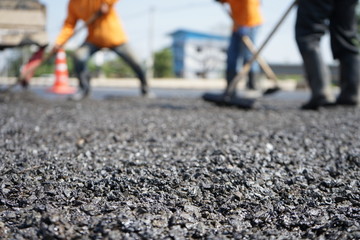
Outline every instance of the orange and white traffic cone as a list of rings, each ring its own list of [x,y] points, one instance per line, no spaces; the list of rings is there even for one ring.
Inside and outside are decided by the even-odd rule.
[[[63,49],[59,49],[56,56],[55,66],[56,64],[55,75],[55,80],[54,85],[50,88],[47,90],[50,92],[58,94],[71,94],[75,93],[76,89],[75,88],[70,86],[69,83],[69,77],[66,59],[66,54],[64,50]]]

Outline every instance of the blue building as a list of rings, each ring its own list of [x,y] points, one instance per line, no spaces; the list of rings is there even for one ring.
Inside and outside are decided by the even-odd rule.
[[[175,74],[177,77],[193,79],[200,78],[223,78],[225,66],[227,45],[228,45],[228,37],[186,30],[177,30],[169,35],[173,37],[172,49],[173,53],[174,69]]]

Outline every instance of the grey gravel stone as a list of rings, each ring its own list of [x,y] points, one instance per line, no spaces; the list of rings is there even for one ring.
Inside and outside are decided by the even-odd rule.
[[[358,239],[360,234],[360,109],[335,107],[312,112],[298,110],[301,102],[291,101],[261,100],[254,110],[244,111],[234,108],[217,107],[197,99],[162,99],[122,98],[106,100],[87,100],[77,103],[55,100],[40,99],[30,92],[15,92],[0,97],[0,239],[301,239]]]

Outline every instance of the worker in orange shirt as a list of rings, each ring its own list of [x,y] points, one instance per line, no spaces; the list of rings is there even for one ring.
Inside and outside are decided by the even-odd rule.
[[[85,41],[80,48],[76,50],[74,55],[75,61],[75,69],[79,82],[79,91],[71,97],[74,100],[80,100],[89,95],[90,91],[90,76],[86,67],[87,62],[94,53],[103,48],[109,48],[124,60],[132,69],[135,72],[141,83],[141,91],[142,95],[147,96],[149,93],[146,76],[139,63],[129,47],[127,37],[120,20],[114,8],[114,4],[120,0],[70,0],[68,6],[68,14],[61,31],[56,41],[53,51],[58,50],[71,36],[74,32],[75,27],[78,20],[82,20],[86,22],[98,12],[100,13],[100,17],[88,25],[88,35]]]
[[[227,3],[230,7],[231,11],[229,14],[231,15],[233,22],[233,31],[230,39],[230,43],[228,49],[227,56],[226,78],[228,86],[235,77],[239,70],[238,67],[243,65],[252,58],[252,55],[242,40],[243,36],[248,36],[255,43],[259,28],[263,22],[263,18],[260,9],[260,0],[214,0],[223,4]],[[251,67],[248,77],[247,86],[248,89],[256,89],[256,84],[259,73],[259,66],[255,61]]]

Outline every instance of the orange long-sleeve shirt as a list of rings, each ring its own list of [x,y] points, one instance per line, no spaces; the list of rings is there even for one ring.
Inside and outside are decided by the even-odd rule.
[[[127,42],[127,37],[122,25],[119,17],[113,7],[114,4],[120,0],[70,0],[68,6],[68,14],[61,31],[58,37],[57,36],[56,44],[61,45],[65,43],[69,39],[73,33],[77,22],[79,20],[87,21],[93,14],[99,10],[102,3],[107,3],[110,7],[109,12],[99,18],[94,22],[88,26],[88,35],[86,41],[90,42],[96,46],[101,48],[114,47]]]
[[[242,26],[245,27],[252,27],[260,25],[263,23],[263,18],[261,14],[260,8],[261,2],[260,4],[260,0],[221,0],[221,2],[229,4],[231,8],[232,16],[234,23],[234,28]]]

